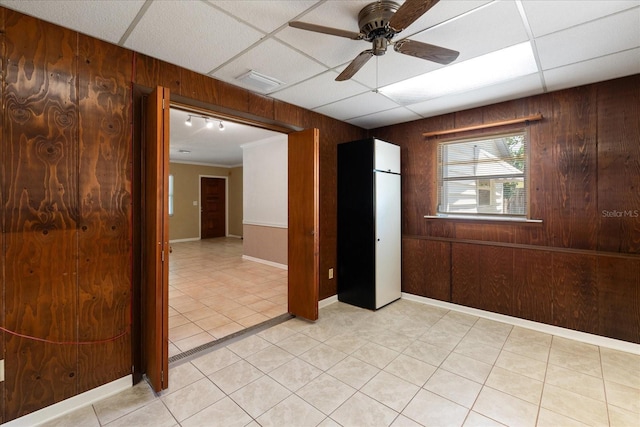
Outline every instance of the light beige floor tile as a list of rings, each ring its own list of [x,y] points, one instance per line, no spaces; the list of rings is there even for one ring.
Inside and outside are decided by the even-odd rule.
[[[505,425],[498,422],[476,412],[470,411],[462,427],[502,427]]]
[[[459,343],[462,339],[463,336],[458,336],[450,334],[446,331],[442,329],[436,329],[432,328],[419,338],[420,340],[439,347],[452,351]]]
[[[339,362],[347,357],[347,354],[325,344],[319,344],[299,356],[300,359],[305,361],[323,371],[326,371]]]
[[[162,398],[165,405],[176,419],[180,422],[190,417],[205,408],[225,397],[225,394],[207,378],[204,378]]]
[[[465,407],[471,409],[482,387],[482,385],[463,377],[454,374],[442,369],[438,369],[425,384],[423,388]]]
[[[165,395],[176,391],[203,378],[204,374],[198,370],[195,366],[188,362],[186,363],[182,363],[174,366],[170,366],[169,371],[169,385],[168,389],[163,391]]]
[[[464,313],[459,312],[451,310],[443,316],[443,320],[450,320],[464,325],[471,326],[475,324],[479,319],[478,317]]]
[[[467,338],[466,335],[459,344],[455,347],[454,352],[460,354],[467,356],[479,361],[492,365],[494,364],[501,350],[499,347],[495,347],[487,344],[484,344],[474,338]]]
[[[599,426],[608,424],[607,408],[605,403],[549,384],[545,384],[541,404],[542,407],[554,412],[585,423],[589,425]]]
[[[450,352],[449,350],[420,341],[416,341],[403,351],[403,354],[420,360],[434,366],[438,366],[446,359]]]
[[[351,354],[363,345],[368,341],[361,337],[356,334],[342,334],[344,335],[339,335],[328,340],[323,343],[332,347],[342,352],[347,354]]]
[[[550,347],[552,340],[552,335],[537,331],[517,326],[515,326],[509,335],[509,339],[512,340],[530,342],[542,346]]]
[[[263,376],[236,391],[229,396],[237,404],[251,416],[255,419],[291,395],[291,392],[271,378],[267,376]]]
[[[549,364],[562,367],[570,370],[579,372],[596,377],[602,378],[602,369],[600,360],[591,356],[587,356],[563,351],[552,346],[549,358]]]
[[[270,376],[288,389],[294,392],[304,386],[315,378],[322,374],[321,370],[298,358],[295,358],[269,373]]]
[[[485,384],[490,387],[508,394],[512,395],[535,405],[539,405],[543,388],[543,382],[535,380],[508,370],[494,366]]]
[[[446,316],[439,320],[431,327],[429,331],[434,331],[439,333],[457,337],[461,339],[466,335],[471,328],[473,324],[462,323],[452,320]]]
[[[380,369],[382,369],[386,366],[400,354],[398,352],[374,343],[369,343],[364,345],[352,353],[351,356],[363,361]]]
[[[216,311],[209,307],[204,307],[192,311],[184,312],[181,314],[192,322],[195,322],[202,319],[215,315],[220,315]]]
[[[208,330],[207,332],[218,339],[225,337],[245,329],[245,327],[235,322],[233,322]]]
[[[391,425],[391,427],[422,427],[422,425],[416,422],[401,414],[400,414],[394,421]]]
[[[174,328],[191,322],[188,318],[181,314],[176,312],[178,314],[171,315],[168,320],[171,327]]]
[[[320,344],[320,342],[308,336],[303,334],[297,333],[277,343],[279,347],[294,355],[299,355]]]
[[[180,326],[174,327],[169,329],[169,337],[171,341],[175,342],[198,334],[204,332],[204,330],[193,323],[189,322]]]
[[[108,424],[109,427],[129,427],[133,426],[140,427],[171,427],[176,425],[176,421],[169,411],[160,400],[157,400],[124,416]]]
[[[640,355],[623,352],[605,348],[601,348],[602,363],[603,373],[605,380],[614,382],[638,389],[640,389]]]
[[[640,425],[640,416],[638,413],[629,411],[613,406],[609,405],[609,418],[611,427],[629,427],[636,426]]]
[[[503,350],[496,361],[495,366],[526,376],[539,381],[544,381],[547,367],[547,363],[518,354]]]
[[[499,333],[495,333],[490,330],[481,329],[474,326],[469,331],[465,336],[463,340],[467,342],[473,342],[482,345],[486,345],[500,349],[504,346],[506,340],[508,335],[501,334]]]
[[[539,412],[538,419],[536,426],[539,427],[587,427],[588,425],[581,422],[565,416],[556,413],[549,410],[545,408],[540,408]]]
[[[205,375],[209,375],[219,370],[238,362],[240,359],[237,355],[226,348],[219,348],[201,355],[191,361],[192,364]]]
[[[264,349],[245,358],[245,360],[265,373],[268,373],[291,360],[294,356],[282,349],[273,345]]]
[[[409,346],[414,340],[406,336],[396,332],[388,331],[383,332],[383,333],[375,335],[371,337],[371,341],[375,343],[397,352],[401,352]],[[411,325],[411,321],[407,319],[406,322]]]
[[[628,386],[609,381],[605,381],[606,396],[608,404],[633,412],[640,414],[640,389],[633,388]]]
[[[437,426],[446,427],[462,426],[468,412],[468,409],[426,390],[420,390],[417,394],[402,412],[403,415],[425,426]]]
[[[474,411],[506,425],[513,426],[535,426],[538,410],[538,406],[527,402],[510,395],[485,386],[480,393],[476,402],[473,407]]]
[[[326,418],[324,414],[297,396],[291,395],[259,417],[257,421],[261,427],[280,427],[285,426],[314,427],[321,423]]]
[[[243,358],[247,357],[260,351],[268,347],[272,346],[272,344],[260,337],[256,335],[252,335],[238,341],[228,345],[227,348],[232,351],[239,356]]]
[[[286,323],[281,323],[258,333],[257,335],[269,342],[275,344],[295,334],[296,332],[288,327],[287,327]]]
[[[441,364],[442,368],[448,371],[466,378],[481,384],[485,382],[492,369],[491,365],[461,354],[455,353],[451,353],[447,359]]]
[[[357,391],[348,385],[331,376],[326,374],[322,374],[297,391],[296,394],[328,416]]]
[[[70,426],[85,427],[100,427],[100,423],[92,405],[89,405],[82,408],[80,408],[70,413],[39,425],[39,427],[66,427]]]
[[[548,384],[554,385],[559,387],[579,394],[585,396],[605,402],[605,396],[604,383],[602,379],[578,372],[569,370],[552,364],[547,367],[547,373],[545,381]]]
[[[485,331],[490,333],[494,335],[497,335],[505,337],[509,336],[514,327],[513,325],[506,323],[488,319],[484,318],[479,318],[477,322],[473,326],[472,330],[476,330]]]
[[[540,344],[535,340],[531,341],[518,338],[517,339],[509,338],[503,347],[503,351],[508,351],[512,353],[517,354],[546,363],[549,357],[550,345]]]
[[[199,412],[191,417],[181,422],[181,427],[211,427],[215,421],[216,425],[228,427],[240,427],[247,426],[251,421],[251,417],[227,396],[221,400]]]
[[[435,366],[428,364],[417,359],[401,354],[384,368],[384,371],[394,375],[411,383],[420,387],[422,387],[431,376],[437,369]]]
[[[217,371],[208,376],[221,390],[227,394],[229,394],[264,376],[264,373],[246,361],[242,360]]]
[[[197,326],[206,331],[228,324],[232,322],[232,320],[221,314],[214,312],[214,314],[210,316],[198,320],[194,322]]]
[[[154,393],[150,387],[146,382],[142,381],[131,388],[95,403],[93,406],[100,422],[103,425],[134,411],[151,402],[155,399]]]
[[[569,353],[598,360],[600,359],[600,354],[599,347],[595,345],[556,336],[553,336],[552,344],[552,348],[558,350]]]
[[[379,369],[365,362],[350,356],[327,370],[327,373],[331,375],[350,386],[359,389],[378,373]]]
[[[389,426],[395,419],[398,415],[398,413],[377,401],[359,392],[357,392],[331,414],[331,418],[341,425],[346,427],[351,426],[355,427],[360,426],[368,426],[372,427],[379,426]]]
[[[213,336],[207,332],[201,332],[201,333],[179,340],[174,341],[175,346],[179,348],[183,352],[190,350],[201,345],[206,344],[214,340]]]
[[[409,402],[416,394],[420,388],[391,374],[382,371],[369,381],[361,390],[361,392],[396,411],[401,412]]]

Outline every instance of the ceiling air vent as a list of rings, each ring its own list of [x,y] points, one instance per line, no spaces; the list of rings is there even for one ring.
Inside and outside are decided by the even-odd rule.
[[[251,70],[237,77],[236,76],[236,80],[263,92],[268,92],[284,84],[284,83],[274,78],[264,75],[252,70]]]

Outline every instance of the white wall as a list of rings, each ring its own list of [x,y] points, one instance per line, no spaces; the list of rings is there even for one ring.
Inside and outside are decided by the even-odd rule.
[[[283,266],[287,266],[288,200],[288,139],[286,135],[282,135],[253,143],[243,145],[243,220],[243,252],[245,256],[255,260],[263,260]]]

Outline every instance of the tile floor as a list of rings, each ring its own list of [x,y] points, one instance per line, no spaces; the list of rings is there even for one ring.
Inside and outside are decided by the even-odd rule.
[[[157,396],[144,383],[49,423],[47,427],[66,425],[85,426],[359,426],[640,426],[640,356],[570,340],[506,324],[401,299],[375,313],[337,302],[321,309],[319,321],[313,323],[292,319],[252,335],[231,341],[223,347],[199,353],[170,366],[170,388]]]
[[[169,260],[169,353],[170,357],[276,317],[287,312],[287,271],[279,268],[242,259],[242,240],[237,238],[216,238],[190,242],[171,243],[172,251]]]

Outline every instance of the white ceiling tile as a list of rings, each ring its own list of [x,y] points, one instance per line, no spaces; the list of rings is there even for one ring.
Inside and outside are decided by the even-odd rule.
[[[188,1],[164,0],[153,2],[126,41],[125,46],[137,51],[171,63],[178,64],[188,69],[202,73],[207,73],[259,40],[264,35],[201,1]]]
[[[263,74],[281,81],[288,86],[326,71],[326,68],[274,39],[268,39],[222,67],[213,74],[214,77],[239,86],[244,85],[235,78],[251,70]],[[251,90],[255,90],[255,87],[243,86]]]
[[[630,50],[609,55],[586,61],[581,62],[543,72],[548,90],[552,91],[622,77],[629,75],[640,73],[640,48]]]
[[[438,3],[412,24],[401,33],[402,38],[404,38],[443,22],[452,19],[479,7],[491,2],[493,0],[443,0]]]
[[[408,108],[424,117],[430,117],[438,115],[505,101],[538,94],[543,92],[540,76],[536,73],[527,76],[506,82],[463,93],[442,97],[411,105]]]
[[[444,67],[443,65],[413,57],[396,52],[391,47],[384,56],[372,58],[352,79],[361,83],[373,89],[377,87],[381,87]],[[343,66],[340,70],[347,67]]]
[[[82,33],[116,44],[124,34],[144,3],[144,0],[121,0],[82,2],[75,0],[59,0],[55,1],[31,0],[0,0],[1,5],[67,28],[71,28]]]
[[[273,31],[314,5],[318,1],[302,1],[298,0],[294,1],[287,0],[251,1],[207,0],[212,4],[230,13],[244,21],[268,33]]]
[[[529,40],[528,35],[517,8],[513,1],[507,2],[496,2],[472,12],[461,18],[413,36],[411,39],[459,51],[460,55],[456,62],[463,61],[492,51],[497,50]]]
[[[349,123],[367,129],[369,129],[386,126],[420,119],[421,116],[403,107],[393,109],[384,111],[348,120]]]
[[[634,48],[640,46],[640,8],[636,8],[598,20],[561,31],[536,39],[537,48],[542,68],[546,70],[613,53]]]
[[[365,93],[349,98],[330,104],[321,107],[314,110],[319,113],[342,120],[350,119],[370,114],[381,111],[397,108],[399,105],[380,94],[370,91]]]
[[[311,79],[272,94],[270,95],[277,99],[309,109],[311,109],[368,91],[368,88],[358,83],[351,80],[339,82],[335,81],[338,73],[330,70]]]
[[[573,0],[557,0],[553,1],[543,0],[527,0],[522,2],[526,15],[532,31],[535,37],[539,37],[546,34],[561,30],[615,13],[627,9],[638,6],[639,2],[636,0],[579,1]]]

